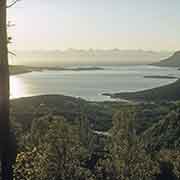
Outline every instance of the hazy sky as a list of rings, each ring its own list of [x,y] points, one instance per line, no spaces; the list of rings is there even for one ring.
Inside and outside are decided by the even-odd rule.
[[[180,48],[180,0],[21,0],[16,6],[8,10],[9,20],[17,25],[9,30],[14,39],[13,48],[18,49],[55,49],[78,48],[84,49],[93,48],[109,48],[132,49],[165,50],[176,50]]]

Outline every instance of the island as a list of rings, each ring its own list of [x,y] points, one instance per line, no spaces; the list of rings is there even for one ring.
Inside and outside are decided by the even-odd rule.
[[[59,71],[93,71],[100,70],[104,70],[104,68],[100,67],[74,67],[70,68],[58,67],[42,67],[42,70]]]
[[[144,78],[158,79],[179,79],[177,77],[173,76],[169,76],[155,75],[151,75],[149,76],[144,76]]]

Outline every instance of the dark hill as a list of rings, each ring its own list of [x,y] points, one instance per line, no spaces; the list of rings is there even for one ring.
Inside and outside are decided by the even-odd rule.
[[[52,114],[55,116],[62,116],[66,118],[67,120],[71,122],[76,120],[78,121],[80,117],[81,119],[82,114],[86,116],[90,122],[91,126],[96,130],[104,131],[109,129],[112,125],[111,118],[112,120],[112,111],[113,110],[108,107],[103,106],[100,104],[86,101],[82,99],[67,96],[59,95],[41,95],[43,96],[38,96],[22,98],[18,99],[11,100],[11,115],[14,120],[15,121],[19,123],[24,125],[23,129],[29,128],[32,122],[32,120],[38,118],[47,114]]]
[[[178,51],[173,54],[173,55],[166,59],[161,61],[159,63],[155,63],[151,65],[161,66],[176,67],[180,67],[180,51]]]

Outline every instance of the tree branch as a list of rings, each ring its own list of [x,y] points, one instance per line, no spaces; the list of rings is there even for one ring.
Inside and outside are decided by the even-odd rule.
[[[13,0],[15,1],[10,4],[5,7],[8,8],[9,8],[13,6],[19,1],[21,0]]]
[[[16,26],[14,25],[16,24],[11,24],[10,20],[9,22],[8,20],[7,26],[8,28]]]
[[[8,51],[8,53],[14,56],[16,56],[16,54],[10,51]]]

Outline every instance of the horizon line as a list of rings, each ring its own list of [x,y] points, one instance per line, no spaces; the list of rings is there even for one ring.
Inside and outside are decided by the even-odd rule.
[[[11,51],[24,51],[29,52],[34,51],[32,52],[37,51],[60,51],[64,52],[69,51],[74,51],[72,50],[77,51],[116,51],[114,50],[121,51],[135,51],[150,52],[175,52],[180,50],[178,49],[172,49],[168,50],[164,49],[159,50],[145,49],[131,49],[115,48],[83,48],[85,49],[81,48],[74,48],[58,49],[55,48],[51,49],[43,49],[39,48],[41,49],[15,49]]]

